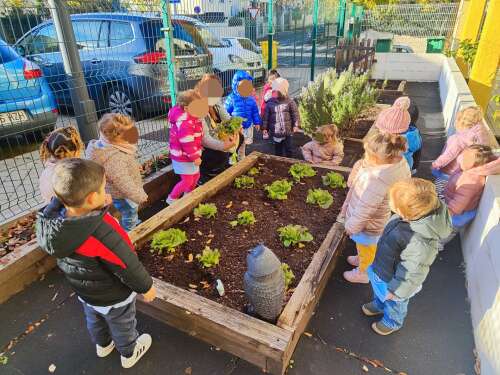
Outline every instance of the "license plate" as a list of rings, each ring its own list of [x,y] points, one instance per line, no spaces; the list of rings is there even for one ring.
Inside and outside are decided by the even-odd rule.
[[[253,73],[253,77],[256,78],[261,78],[263,75],[263,71],[259,70],[260,71],[256,71]]]
[[[188,79],[198,79],[202,77],[205,73],[206,72],[204,67],[196,67],[198,68],[184,69],[184,73]]]
[[[23,122],[28,121],[28,117],[25,111],[14,111],[12,112],[0,113],[0,126],[8,126],[16,124]]]

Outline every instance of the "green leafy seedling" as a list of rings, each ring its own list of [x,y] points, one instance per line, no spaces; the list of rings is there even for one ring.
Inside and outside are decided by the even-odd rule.
[[[208,219],[213,218],[215,217],[217,212],[217,208],[215,204],[211,203],[203,204],[204,203],[198,205],[198,207],[194,209],[194,216],[198,218],[199,218],[203,217]]]
[[[215,250],[210,249],[210,247],[206,246],[202,252],[202,254],[195,255],[197,256],[196,257],[203,267],[204,268],[211,268],[219,264],[220,258],[220,253],[218,249],[213,249]]]
[[[255,224],[256,220],[252,211],[250,211],[246,210],[237,215],[237,219],[230,222],[231,227],[235,227],[238,225],[251,225]]]
[[[176,248],[184,243],[188,240],[185,232],[179,229],[175,228],[171,228],[169,229],[160,231],[155,234],[151,243],[151,252],[157,251],[161,255],[165,250],[169,253],[175,253]]]
[[[333,203],[333,198],[331,194],[327,191],[322,189],[309,189],[307,198],[306,203],[311,204],[317,205],[322,208],[325,209],[329,208]]]
[[[293,272],[287,263],[282,263],[281,268],[283,272],[285,280],[285,289],[288,289],[291,284],[295,278],[295,276]]]
[[[306,227],[298,225],[288,225],[277,229],[281,241],[285,247],[296,246],[294,245],[299,245],[299,247],[304,247],[303,243],[312,241],[314,239],[312,235]]]
[[[269,198],[276,200],[287,200],[287,195],[291,190],[293,185],[289,180],[284,179],[274,181],[271,185],[266,185],[265,188]]]
[[[256,176],[260,174],[260,170],[256,167],[252,167],[248,172],[248,175],[251,176]]]
[[[217,134],[219,138],[220,139],[224,139],[230,136],[237,134],[241,127],[245,119],[237,116],[235,116],[230,119],[224,121],[218,125],[217,130]]]
[[[249,189],[254,187],[255,185],[255,181],[254,177],[246,176],[248,175],[244,175],[239,177],[238,177],[234,180],[234,184],[236,188],[241,189]]]
[[[316,176],[316,172],[310,165],[303,163],[296,163],[291,166],[289,170],[290,175],[293,177],[296,182],[298,182],[303,178]]]
[[[327,186],[331,188],[344,188],[347,186],[343,176],[341,174],[334,172],[330,172],[323,176],[322,175],[322,179],[323,185]]]

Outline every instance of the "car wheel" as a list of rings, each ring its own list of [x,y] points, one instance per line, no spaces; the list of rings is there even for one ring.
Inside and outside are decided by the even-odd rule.
[[[132,117],[132,118],[136,118],[137,114],[134,109],[134,105],[131,96],[127,90],[123,88],[111,87],[107,92],[107,96],[105,104],[107,112],[114,113],[118,113]]]

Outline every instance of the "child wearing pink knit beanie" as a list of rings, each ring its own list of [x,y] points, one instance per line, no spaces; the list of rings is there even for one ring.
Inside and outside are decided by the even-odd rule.
[[[397,99],[392,106],[382,111],[378,116],[374,124],[377,129],[382,133],[386,133],[402,135],[407,140],[407,149],[404,154],[411,171],[414,163],[413,157],[414,153],[421,149],[422,145],[422,140],[418,129],[415,124],[411,124],[411,117],[409,111],[411,103],[410,99],[405,96]]]

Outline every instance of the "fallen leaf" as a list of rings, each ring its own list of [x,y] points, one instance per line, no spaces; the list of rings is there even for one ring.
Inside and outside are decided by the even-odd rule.
[[[369,370],[367,366],[365,364],[364,366],[363,364],[362,369],[364,372],[368,372]]]
[[[194,257],[192,253],[191,252],[188,256],[188,258],[185,262],[185,263],[189,263],[193,262]]]
[[[58,295],[58,292],[56,292],[52,298],[51,301],[54,302]]]
[[[215,348],[216,351],[220,351],[221,349],[218,347]]]
[[[32,332],[35,328],[33,325],[29,325],[26,331],[26,333],[28,333]]]
[[[200,237],[201,236],[204,234],[202,232],[198,230],[197,233]]]
[[[207,237],[212,238],[216,237],[215,236],[215,235],[211,233],[207,235]]]
[[[206,243],[208,245],[212,242],[213,238],[212,240],[211,238],[207,240]]]
[[[298,248],[303,248],[306,246],[302,243],[299,243],[298,246]]]
[[[172,261],[174,257],[174,254],[171,254],[167,256],[164,258],[168,261]]]
[[[194,218],[194,221],[198,222],[199,220],[200,222],[200,218],[198,217]]]
[[[233,203],[231,200],[225,207],[225,208],[229,208],[228,209],[232,207]]]
[[[197,289],[199,287],[197,285],[193,284],[188,284],[189,288],[193,289]]]
[[[249,202],[247,201],[242,201],[242,205],[246,205],[245,206],[249,205]]]
[[[186,223],[190,221],[190,217],[189,216],[181,223]]]
[[[56,365],[55,364],[51,364],[48,368],[48,370],[50,373],[54,373],[56,369]]]
[[[192,369],[193,368],[189,367],[185,369],[184,374],[187,375],[192,375]]]
[[[209,288],[210,286],[210,284],[206,281],[201,281],[200,284],[202,284],[202,288],[205,289]]]
[[[312,337],[313,335],[312,334],[308,332],[304,332],[303,334],[308,337]]]

